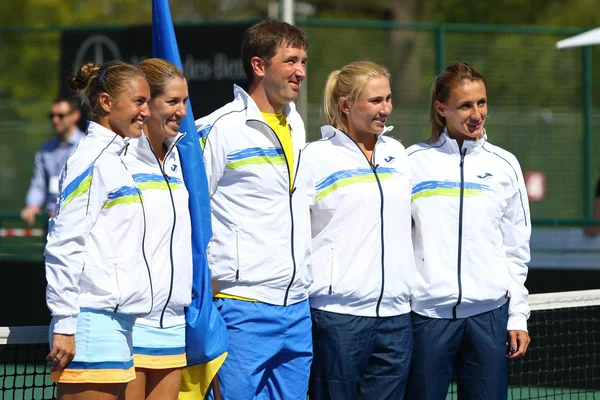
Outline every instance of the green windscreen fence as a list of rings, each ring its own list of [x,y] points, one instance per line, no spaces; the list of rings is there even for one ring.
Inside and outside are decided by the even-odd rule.
[[[555,44],[558,40],[576,34],[576,30],[540,28],[460,25],[390,24],[340,22],[328,24],[322,21],[308,21],[303,27],[310,39],[308,71],[307,116],[310,140],[319,137],[318,128],[322,121],[320,111],[323,87],[329,72],[355,60],[372,60],[387,66],[391,71],[394,109],[388,124],[395,127],[391,133],[407,146],[428,139],[430,133],[429,112],[431,81],[446,64],[457,61],[466,62],[483,74],[487,79],[489,120],[485,123],[489,141],[510,151],[516,155],[524,172],[541,172],[545,178],[545,197],[539,201],[530,201],[533,218],[588,218],[596,182],[600,174],[600,152],[593,151],[600,143],[600,112],[583,98],[586,90],[592,92],[591,99],[600,101],[600,77],[590,72],[599,61],[600,47],[589,50],[590,57],[587,61],[581,48],[557,50]],[[584,121],[587,115],[590,123],[586,128]]]
[[[297,25],[308,34],[310,42],[306,88],[298,103],[305,116],[309,141],[320,137],[322,91],[329,73],[354,60],[371,60],[387,66],[391,70],[394,107],[389,123],[395,127],[391,133],[407,147],[429,137],[429,88],[433,78],[448,62],[461,61],[469,63],[487,78],[489,117],[486,123],[489,141],[515,153],[524,172],[542,172],[546,178],[545,199],[531,202],[532,218],[589,218],[596,181],[600,175],[600,144],[600,111],[593,103],[600,105],[600,73],[593,73],[594,67],[600,63],[600,47],[557,50],[556,41],[583,31],[583,29],[477,25],[400,24],[387,22],[319,20],[299,20]],[[61,28],[40,30],[0,30],[0,126],[0,211],[11,212],[20,210],[31,177],[34,154],[41,143],[52,135],[47,115],[51,99],[59,92]]]

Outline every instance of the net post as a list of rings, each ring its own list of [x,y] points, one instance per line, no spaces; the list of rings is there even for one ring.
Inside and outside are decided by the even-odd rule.
[[[442,24],[438,24],[435,30],[435,43],[436,47],[435,66],[436,70],[434,75],[439,75],[444,71],[445,67],[445,33],[446,27]]]

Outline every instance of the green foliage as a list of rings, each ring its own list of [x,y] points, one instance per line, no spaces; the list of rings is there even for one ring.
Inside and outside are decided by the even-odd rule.
[[[445,31],[444,62],[467,61],[487,77],[491,120],[487,124],[491,141],[514,152],[526,170],[546,171],[548,183],[547,201],[532,204],[533,215],[539,217],[582,217],[583,189],[581,90],[581,49],[556,50],[554,44],[561,36],[545,34],[460,32]],[[64,26],[72,27],[147,24],[151,22],[151,0],[105,0],[98,2],[75,0],[22,0],[0,2],[0,79],[0,176],[4,189],[0,194],[0,210],[19,210],[31,173],[33,155],[40,143],[51,135],[46,115],[51,101],[59,91],[60,33],[58,29],[41,31],[42,28]],[[307,122],[310,140],[317,138],[321,121],[319,112],[323,87],[330,72],[352,61],[368,59],[388,66],[392,73],[395,108],[391,122],[396,127],[392,133],[409,145],[429,137],[428,93],[431,80],[435,76],[436,54],[435,32],[428,30],[347,27],[341,28],[312,24],[303,27],[310,39],[307,86],[309,117]],[[530,25],[595,27],[600,25],[600,14],[595,0],[500,0],[492,2],[477,0],[397,0],[303,0],[316,7],[318,18],[371,20],[380,21]],[[270,0],[170,0],[174,23],[196,23],[200,21],[267,17]],[[594,74],[593,99],[600,99],[600,74]],[[600,47],[593,49],[593,65],[600,65]],[[600,135],[596,135],[593,146],[600,148]],[[600,118],[594,118],[594,128],[600,128]],[[600,165],[600,157],[596,156],[594,165]]]
[[[432,0],[431,14],[427,17],[429,22],[454,23],[495,24],[526,25],[565,26],[580,26],[595,27],[600,24],[600,15],[597,11],[598,3],[594,0],[500,0],[492,1],[470,0]]]

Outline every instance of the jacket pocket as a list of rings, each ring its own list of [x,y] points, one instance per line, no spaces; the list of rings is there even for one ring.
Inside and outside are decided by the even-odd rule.
[[[239,230],[235,229],[235,258],[236,256],[235,263],[236,270],[235,279],[236,281],[240,279],[240,269],[241,265],[240,260],[240,235]]]
[[[117,263],[113,263],[114,269],[115,278],[116,290],[116,303],[115,307],[113,311],[117,312],[121,302],[121,290],[119,282],[119,268]]]
[[[208,262],[213,280],[218,280],[231,282],[240,279],[241,260],[240,259],[240,234],[236,226],[224,232],[215,232],[207,248],[207,254]]]
[[[337,282],[337,278],[338,272],[336,267],[335,250],[335,246],[332,244],[330,244],[328,249],[330,253],[330,274],[329,272],[330,282],[328,292],[329,296],[334,294],[334,289],[333,291],[334,286]]]

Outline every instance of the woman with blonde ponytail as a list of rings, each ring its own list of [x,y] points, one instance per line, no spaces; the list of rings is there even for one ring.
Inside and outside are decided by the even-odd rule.
[[[383,66],[367,61],[358,61],[330,74],[324,90],[323,111],[326,125],[321,128],[322,140],[308,144],[302,154],[302,168],[306,168],[312,182],[311,220],[313,256],[311,260],[314,281],[309,292],[313,327],[313,359],[309,388],[309,399],[403,399],[411,357],[412,339],[409,299],[414,279],[414,260],[412,247],[410,210],[411,174],[404,148],[398,140],[386,135],[391,129],[386,123],[392,111],[392,97],[389,72]]]

